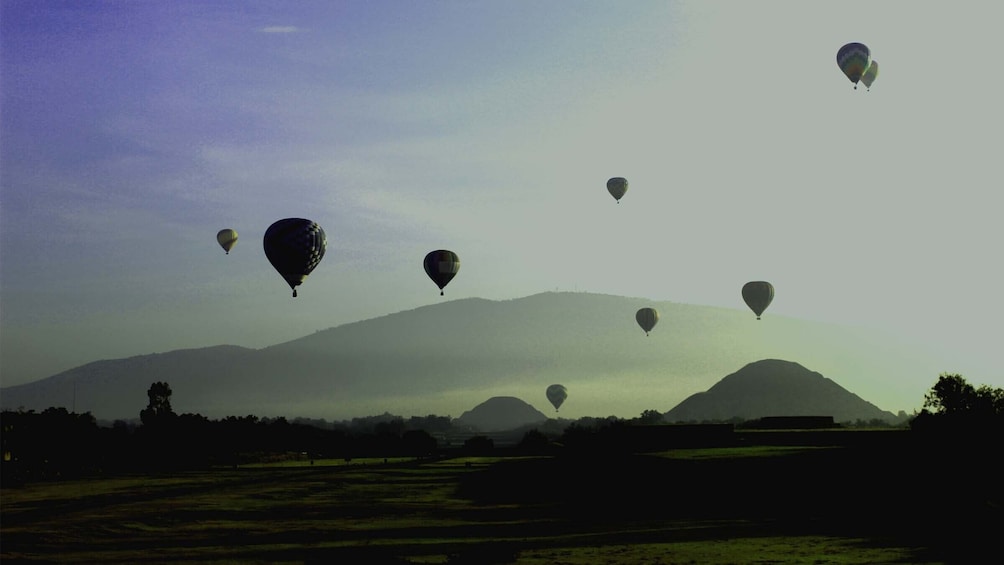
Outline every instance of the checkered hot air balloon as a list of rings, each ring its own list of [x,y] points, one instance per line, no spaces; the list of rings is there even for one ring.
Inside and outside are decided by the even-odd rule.
[[[836,59],[840,69],[854,85],[855,90],[858,83],[866,72],[871,62],[871,56],[870,49],[865,45],[861,43],[849,43],[842,46],[838,51]]]
[[[319,263],[323,257],[326,249],[326,236],[324,230],[316,223],[310,220],[299,218],[287,218],[275,222],[267,230],[263,239],[264,251],[270,263],[289,285],[293,292],[293,297],[297,296],[296,286],[300,285]]]
[[[435,250],[427,254],[424,259],[424,268],[426,273],[438,287],[443,295],[445,286],[453,279],[459,270],[460,266],[460,261],[456,253],[448,250]]]

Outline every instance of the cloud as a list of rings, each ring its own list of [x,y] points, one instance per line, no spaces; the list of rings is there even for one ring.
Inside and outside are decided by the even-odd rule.
[[[267,26],[259,29],[257,31],[264,33],[297,33],[301,31],[299,27],[293,26]]]

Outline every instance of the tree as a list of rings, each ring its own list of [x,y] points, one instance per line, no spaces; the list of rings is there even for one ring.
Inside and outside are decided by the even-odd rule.
[[[942,373],[937,382],[925,396],[924,410],[931,409],[933,412],[948,415],[969,414],[985,416],[1004,416],[1004,389],[994,388],[987,385],[982,385],[977,388],[970,384],[959,374]]]
[[[954,414],[967,412],[971,410],[975,401],[976,389],[966,381],[961,375],[955,374],[942,373],[937,382],[925,396],[924,409],[931,408],[935,413]]]
[[[994,388],[987,385],[982,385],[976,389],[976,396],[974,404],[974,408],[977,412],[991,414],[999,417],[1004,418],[1004,388]]]
[[[1004,389],[983,385],[976,387],[970,384],[959,374],[942,373],[936,383],[926,395],[923,408],[919,414],[909,422],[912,430],[950,437],[957,441],[964,436],[973,439],[989,435],[1004,434]]]
[[[164,382],[153,382],[147,393],[149,400],[147,408],[141,411],[140,415],[142,423],[146,426],[155,426],[164,424],[173,420],[176,416],[170,404],[171,389],[168,383]]]
[[[642,412],[637,421],[641,424],[659,424],[664,422],[664,415],[656,409],[647,409]]]

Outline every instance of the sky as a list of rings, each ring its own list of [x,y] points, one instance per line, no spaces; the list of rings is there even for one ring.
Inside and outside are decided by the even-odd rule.
[[[950,355],[958,364],[944,368],[976,384],[1004,385],[1001,326],[1004,310],[1002,160],[1004,77],[997,71],[1004,48],[1004,5],[996,0],[844,2],[760,1],[395,1],[0,1],[0,382],[6,386],[38,380],[92,361],[223,344],[259,348],[295,339],[325,328],[470,296],[502,301],[552,290],[591,292],[744,309],[739,288],[749,280],[769,280],[777,290],[769,314],[880,330]],[[294,297],[263,255],[262,236],[271,223],[286,216],[312,219],[327,232],[327,254]],[[865,42],[882,71],[870,90],[854,86],[838,69],[834,54],[845,42]],[[453,249],[462,262],[444,297],[422,271],[423,256],[433,249]],[[214,239],[221,228],[237,229],[239,241],[227,256]],[[629,179],[629,191],[616,203],[604,186],[615,175]]]

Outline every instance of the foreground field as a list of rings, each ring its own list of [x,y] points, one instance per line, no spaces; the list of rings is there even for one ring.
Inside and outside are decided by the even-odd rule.
[[[923,500],[913,499],[913,488],[928,486],[881,474],[882,465],[903,455],[844,449],[745,449],[725,451],[698,450],[615,457],[552,457],[452,458],[429,461],[328,461],[152,476],[133,476],[35,484],[2,491],[2,562],[125,563],[497,563],[542,564],[639,563],[951,563],[977,556],[1000,514],[990,509],[988,516],[917,519]],[[965,531],[945,531],[946,523],[966,523]]]

